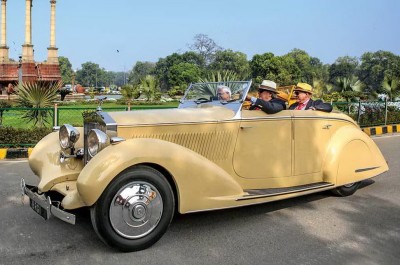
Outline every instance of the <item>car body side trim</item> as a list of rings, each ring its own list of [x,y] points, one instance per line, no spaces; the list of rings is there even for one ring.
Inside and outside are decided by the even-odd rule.
[[[376,167],[363,168],[357,169],[356,168],[355,173],[357,173],[373,170],[379,168],[379,166],[375,166]]]
[[[326,188],[334,185],[333,183],[325,182],[318,182],[320,183],[316,183],[298,186],[294,187],[282,188],[260,189],[254,190],[244,190],[249,194],[237,199],[235,200],[237,201],[255,199],[256,199],[281,195],[306,191],[316,189],[322,188]]]

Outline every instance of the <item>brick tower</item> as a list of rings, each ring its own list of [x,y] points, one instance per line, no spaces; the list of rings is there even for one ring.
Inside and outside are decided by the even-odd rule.
[[[56,0],[51,0],[50,3],[51,7],[50,22],[50,45],[48,48],[48,57],[46,62],[35,62],[34,57],[34,53],[32,41],[32,21],[31,17],[32,13],[32,0],[25,0],[25,42],[22,46],[22,54],[17,62],[9,59],[9,49],[7,45],[7,22],[6,18],[7,12],[7,0],[1,0],[1,28],[0,51],[0,86],[4,87],[10,83],[15,84],[20,81],[24,82],[45,81],[51,82],[60,80],[61,76],[58,59],[58,49],[55,43]]]

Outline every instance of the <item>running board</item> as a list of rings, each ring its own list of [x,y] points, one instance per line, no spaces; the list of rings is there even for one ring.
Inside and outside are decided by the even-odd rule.
[[[314,183],[310,184],[291,187],[283,188],[258,189],[253,189],[245,190],[243,191],[249,193],[247,194],[242,197],[235,200],[237,201],[255,199],[274,196],[300,192],[316,189],[318,189],[330,187],[335,185],[333,183],[325,182],[317,182],[319,183]]]

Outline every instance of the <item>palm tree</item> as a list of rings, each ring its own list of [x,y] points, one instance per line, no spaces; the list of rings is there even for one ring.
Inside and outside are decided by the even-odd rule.
[[[386,91],[390,101],[393,101],[394,98],[400,94],[400,80],[397,78],[386,76],[385,77],[383,81],[382,86]]]
[[[59,91],[63,85],[63,81],[53,82],[44,82],[41,81],[37,82],[23,82],[18,85],[18,97],[17,101],[18,105],[24,107],[29,108],[26,113],[21,117],[29,122],[34,121],[34,126],[45,127],[45,123],[49,124],[48,118],[50,117],[49,110],[45,110],[42,108],[48,108],[53,106],[55,100],[57,100]]]
[[[152,75],[147,75],[141,80],[140,87],[140,92],[145,94],[146,97],[148,101],[152,98],[153,98],[158,89],[156,77]]]
[[[139,87],[137,84],[136,86],[129,84],[128,84],[121,87],[121,93],[124,99],[125,99],[130,102],[134,99],[140,97],[140,92]]]
[[[364,84],[355,76],[354,75],[350,77],[344,77],[338,78],[334,88],[337,92],[339,92],[341,97],[347,100],[347,110],[350,115],[351,108],[351,104],[348,103],[353,99],[357,97],[361,97],[364,88]]]
[[[241,89],[241,88],[240,84],[234,83],[230,83],[238,80],[238,75],[233,71],[228,70],[225,70],[221,71],[213,71],[208,74],[206,78],[202,79],[200,77],[199,82],[205,84],[201,84],[201,87],[197,89],[197,93],[198,92],[204,91],[200,94],[216,96],[216,94],[217,86],[221,83],[225,83],[225,85],[229,86],[231,90],[231,93],[234,94],[237,90]]]
[[[352,77],[344,77],[338,78],[336,82],[335,89],[338,92],[342,92],[349,91],[362,92],[362,91],[364,87],[363,83],[355,76],[350,76]]]

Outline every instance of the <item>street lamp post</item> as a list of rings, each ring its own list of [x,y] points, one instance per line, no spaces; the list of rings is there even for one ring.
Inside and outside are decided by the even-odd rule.
[[[19,58],[18,71],[18,82],[21,83],[22,83],[22,57],[20,54]]]
[[[76,93],[75,86],[75,80],[76,74],[74,70],[72,70],[71,82],[72,90],[73,93]]]

